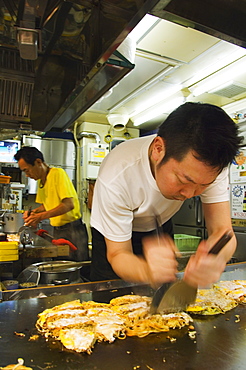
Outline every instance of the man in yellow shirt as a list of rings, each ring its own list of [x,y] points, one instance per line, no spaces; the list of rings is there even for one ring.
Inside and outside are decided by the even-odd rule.
[[[70,249],[69,259],[77,261],[89,260],[88,247],[88,236],[86,227],[81,218],[80,206],[77,194],[73,185],[70,179],[66,173],[62,168],[51,168],[45,163],[43,155],[36,147],[23,147],[16,153],[15,158],[18,162],[19,168],[24,172],[26,176],[38,181],[38,188],[36,198],[36,202],[42,204],[34,210],[28,216],[26,211],[24,214],[25,225],[37,227],[38,223],[45,219],[50,219],[50,223],[54,229],[54,239],[63,238],[70,241],[78,248],[75,252]]]

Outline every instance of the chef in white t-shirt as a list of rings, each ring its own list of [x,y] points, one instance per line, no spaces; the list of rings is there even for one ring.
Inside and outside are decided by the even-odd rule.
[[[228,181],[228,166],[237,154],[241,143],[236,124],[222,109],[214,105],[198,103],[185,103],[170,114],[160,127],[157,134],[130,140],[120,144],[111,151],[102,162],[94,190],[91,218],[92,238],[92,253],[91,280],[110,280],[120,278],[127,281],[150,283],[154,288],[164,282],[175,280],[177,271],[176,248],[172,238],[173,234],[171,218],[180,208],[184,200],[200,194],[204,213],[209,238],[199,244],[196,254],[191,257],[185,271],[184,279],[193,286],[206,286],[218,280],[227,262],[235,251],[237,238],[232,238],[218,255],[209,254],[209,250],[225,231],[232,229],[229,204]],[[161,222],[163,234],[159,240],[156,236],[156,216]]]

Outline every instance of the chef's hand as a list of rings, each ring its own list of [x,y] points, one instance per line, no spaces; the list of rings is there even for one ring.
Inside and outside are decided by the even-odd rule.
[[[177,262],[175,253],[177,253],[177,249],[172,239],[167,235],[162,235],[158,238],[153,236],[144,238],[143,242],[143,246],[144,256],[148,266],[150,283],[153,288],[159,287],[162,283],[167,282],[175,281],[176,277],[178,262]]]
[[[196,253],[190,257],[189,261],[185,269],[184,276],[184,280],[189,284],[195,287],[205,288],[218,281],[226,265],[226,261],[222,252],[216,255],[208,253],[211,248],[211,246],[208,241],[203,240],[199,245]]]
[[[28,226],[37,227],[38,223],[41,222],[42,218],[42,212],[36,213],[35,210],[31,212],[29,216],[28,213],[28,211],[25,211],[23,216],[25,224],[25,226]]]

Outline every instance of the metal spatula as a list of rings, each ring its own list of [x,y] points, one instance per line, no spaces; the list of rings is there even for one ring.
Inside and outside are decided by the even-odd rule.
[[[186,283],[183,279],[179,279],[174,283],[167,283],[163,284],[160,288],[158,288],[153,297],[150,309],[150,314],[161,313],[167,313],[184,311],[188,305],[195,301],[197,293],[197,288],[191,286]],[[216,254],[222,249],[231,238],[233,233],[230,229],[219,239],[209,253]]]
[[[25,224],[19,228],[18,233],[19,234],[29,226],[25,226],[27,225]],[[32,207],[31,205],[28,209],[28,213],[27,216],[29,217],[32,211]]]

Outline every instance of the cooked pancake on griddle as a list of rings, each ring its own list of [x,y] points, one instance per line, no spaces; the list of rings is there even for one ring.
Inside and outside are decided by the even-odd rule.
[[[91,301],[81,303],[77,300],[65,303],[46,310],[39,314],[36,324],[37,329],[46,337],[51,337],[60,341],[67,349],[90,354],[96,342],[106,341],[111,343],[117,338],[123,339],[127,336],[137,336],[142,337],[154,332],[166,332],[173,328],[180,328],[192,322],[192,318],[186,313],[177,313],[166,315],[155,315],[151,316],[149,313],[151,298],[134,295],[127,295],[112,299],[109,304],[99,303]]]
[[[30,367],[26,367],[24,364],[24,360],[22,358],[18,358],[18,363],[16,364],[11,364],[4,367],[0,367],[1,370],[5,369],[12,370],[32,370],[34,369]]]
[[[142,337],[146,336],[151,333],[167,332],[171,329],[180,329],[185,326],[187,326],[193,321],[189,314],[182,312],[177,313],[163,314],[148,315],[144,318],[141,318],[137,320],[128,320],[128,324],[126,328],[126,332],[127,336],[137,336]]]
[[[33,370],[33,368],[24,366],[25,365],[19,365],[17,364],[13,365],[15,364],[11,364],[9,365],[8,365],[4,367],[0,367],[1,370]]]
[[[198,289],[197,296],[195,302],[189,305],[186,311],[190,313],[202,315],[213,315],[222,314],[232,309],[237,306],[237,302],[234,299],[227,296],[219,290],[211,288],[213,289]]]
[[[246,303],[246,280],[234,280],[230,281],[221,281],[215,284],[214,285],[214,289],[218,289],[220,291],[228,297],[234,299],[239,303]]]

